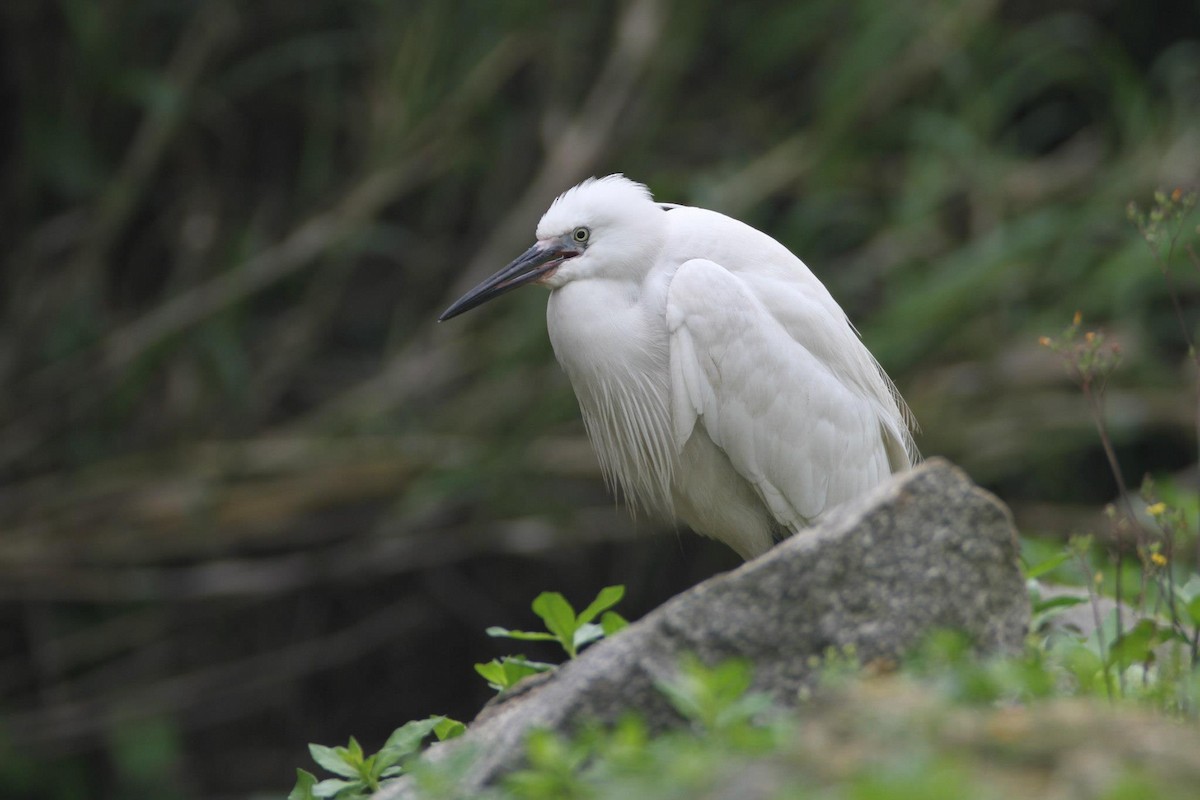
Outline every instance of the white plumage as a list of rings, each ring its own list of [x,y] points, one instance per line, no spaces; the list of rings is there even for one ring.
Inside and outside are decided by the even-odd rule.
[[[814,523],[832,508],[862,494],[916,459],[910,412],[828,291],[801,261],[771,237],[722,214],[698,208],[655,203],[646,187],[618,174],[581,183],[559,197],[538,223],[537,245],[459,300],[440,317],[445,320],[524,283],[539,282],[551,289],[546,319],[554,351],[575,390],[589,436],[610,484],[633,503],[665,518],[680,518],[699,533],[724,541],[747,560],[767,550],[779,539]]]

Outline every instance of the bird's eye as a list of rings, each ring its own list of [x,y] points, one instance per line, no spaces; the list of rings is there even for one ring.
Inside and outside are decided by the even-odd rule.
[[[589,228],[584,227],[578,227],[573,230],[572,237],[576,243],[583,243],[588,241],[590,234]]]

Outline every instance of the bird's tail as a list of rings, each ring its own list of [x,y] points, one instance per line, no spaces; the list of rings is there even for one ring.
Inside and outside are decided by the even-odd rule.
[[[890,468],[893,473],[906,470],[920,462],[921,456],[913,435],[921,429],[915,417],[893,382],[880,365],[874,362],[880,377],[886,388],[891,407],[881,420],[881,428],[887,452]]]

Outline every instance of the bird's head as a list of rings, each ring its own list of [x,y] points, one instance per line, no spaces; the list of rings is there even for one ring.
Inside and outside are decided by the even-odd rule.
[[[664,236],[661,207],[655,204],[647,187],[617,174],[585,181],[560,195],[543,216],[537,227],[537,242],[507,266],[478,285],[450,306],[438,319],[443,322],[524,284],[537,283],[556,289],[570,282],[592,278],[619,279],[638,279],[648,271],[661,249]]]

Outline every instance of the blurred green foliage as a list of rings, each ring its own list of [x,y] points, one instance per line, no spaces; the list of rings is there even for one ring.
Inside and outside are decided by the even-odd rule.
[[[819,688],[794,708],[783,708],[768,695],[752,691],[754,667],[736,660],[710,667],[685,657],[674,675],[657,683],[685,724],[669,731],[654,731],[635,710],[612,725],[583,725],[573,734],[534,729],[526,736],[526,763],[483,792],[466,792],[459,784],[484,742],[466,742],[458,751],[409,765],[416,796],[434,798],[482,797],[533,800],[568,798],[813,797],[864,800],[1024,796],[1189,797],[1200,768],[1189,748],[1200,734],[1195,727],[1141,713],[1132,701],[1167,708],[1173,715],[1194,718],[1200,681],[1194,673],[1155,674],[1113,703],[1104,704],[1105,683],[1092,675],[1100,666],[1081,638],[1066,635],[1054,642],[1035,634],[1024,654],[982,658],[960,632],[935,631],[905,659],[900,675],[863,668],[834,654],[813,679]],[[1185,707],[1162,702],[1183,697],[1194,702]]]

